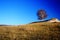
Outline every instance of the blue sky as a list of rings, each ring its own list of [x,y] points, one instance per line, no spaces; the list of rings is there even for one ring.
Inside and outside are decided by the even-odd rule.
[[[60,19],[60,0],[0,0],[0,24],[5,24],[12,25],[23,24],[27,24],[34,21],[38,21],[37,16],[38,15],[36,15],[38,10],[41,9],[43,9],[47,11],[47,13],[48,17],[45,19],[56,18]]]

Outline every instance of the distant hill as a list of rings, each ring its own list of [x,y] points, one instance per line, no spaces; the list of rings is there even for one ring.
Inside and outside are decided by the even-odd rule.
[[[45,22],[60,22],[60,20],[59,20],[56,18],[52,18],[52,19],[41,21],[32,22],[32,23],[36,23]]]
[[[0,25],[1,26],[10,26],[8,25],[2,25],[4,24]]]
[[[1,27],[0,25],[0,40],[60,40],[60,22],[39,22],[37,23],[28,24],[24,25],[18,25],[20,26],[16,25],[18,26],[11,26],[13,27],[9,26],[7,27],[5,26]]]

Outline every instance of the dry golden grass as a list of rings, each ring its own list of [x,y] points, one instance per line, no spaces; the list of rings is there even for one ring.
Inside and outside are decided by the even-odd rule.
[[[35,23],[23,25],[17,26],[0,26],[0,40],[60,40],[60,23],[53,23],[43,22],[41,23]]]

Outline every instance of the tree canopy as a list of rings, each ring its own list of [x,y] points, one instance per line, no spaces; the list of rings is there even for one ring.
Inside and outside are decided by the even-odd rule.
[[[46,11],[44,10],[38,10],[37,15],[39,20],[45,19],[47,16]]]

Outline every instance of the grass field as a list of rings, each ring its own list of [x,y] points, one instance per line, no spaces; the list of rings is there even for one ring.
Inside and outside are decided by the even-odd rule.
[[[46,22],[43,22],[39,23],[35,23],[23,25],[13,26],[0,26],[0,40],[60,40],[60,23],[52,23]]]

